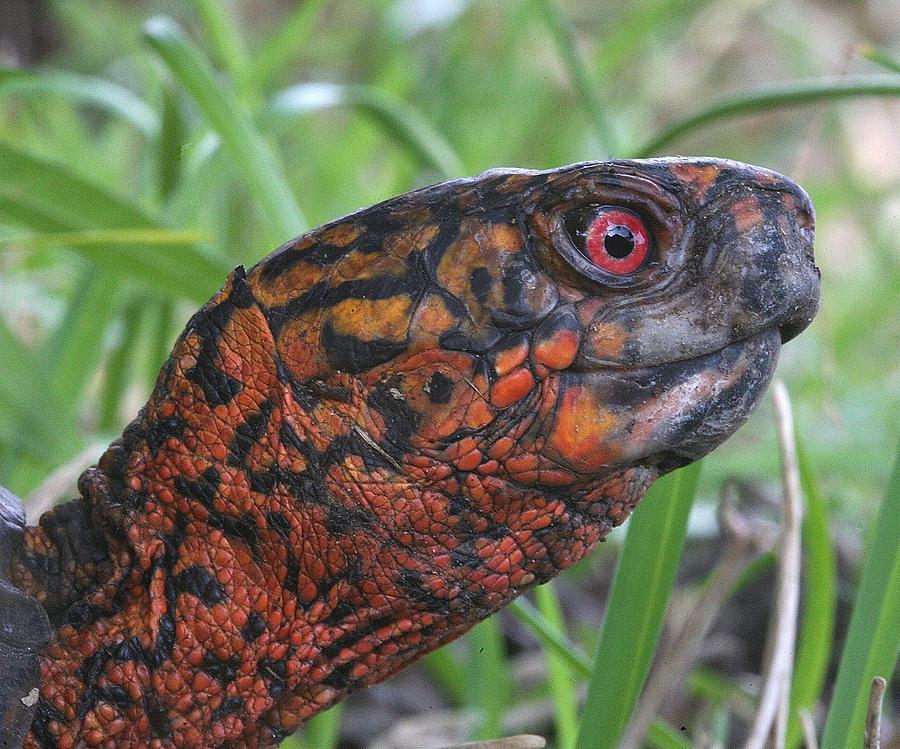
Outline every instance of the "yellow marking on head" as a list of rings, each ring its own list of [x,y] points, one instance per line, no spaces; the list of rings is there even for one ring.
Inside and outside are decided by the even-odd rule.
[[[351,223],[343,223],[324,229],[316,239],[338,247],[344,247],[355,241],[360,235],[364,233],[365,228],[357,224]]]
[[[709,189],[714,183],[719,174],[719,167],[712,164],[701,165],[689,164],[676,164],[669,166],[670,171],[687,189],[692,198],[699,203],[703,201]]]
[[[749,196],[734,203],[731,207],[731,212],[735,222],[735,226],[739,234],[743,234],[764,223],[765,217],[760,206],[759,202],[756,197]]]
[[[412,300],[407,295],[398,295],[385,299],[374,300],[358,299],[347,299],[340,302],[329,310],[328,318],[334,327],[335,332],[341,335],[351,335],[362,341],[372,341],[378,339],[397,341],[404,340],[410,323]]]
[[[385,238],[383,248],[385,252],[404,257],[415,251],[423,249],[436,237],[439,231],[439,227],[433,223],[423,226],[417,226],[412,229],[395,233]]]

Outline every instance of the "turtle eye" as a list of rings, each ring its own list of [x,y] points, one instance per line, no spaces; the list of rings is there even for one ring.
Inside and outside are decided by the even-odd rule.
[[[642,266],[647,257],[649,248],[649,233],[644,223],[636,214],[624,209],[612,207],[600,207],[594,214],[584,233],[583,253],[593,265],[605,272],[618,276],[626,275],[632,273]]]

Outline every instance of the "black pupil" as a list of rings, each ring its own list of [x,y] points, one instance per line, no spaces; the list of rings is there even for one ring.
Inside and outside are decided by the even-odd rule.
[[[616,259],[620,260],[625,258],[633,252],[635,244],[634,235],[628,227],[621,225],[614,225],[609,228],[604,239],[604,248],[607,254]]]

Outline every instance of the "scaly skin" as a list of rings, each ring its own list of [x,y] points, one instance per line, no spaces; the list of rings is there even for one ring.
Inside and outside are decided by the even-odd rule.
[[[40,654],[40,696],[25,747],[263,747],[353,691],[384,679],[581,558],[610,528],[622,522],[656,476],[708,453],[742,424],[760,398],[774,368],[780,343],[808,325],[817,305],[818,275],[812,260],[812,210],[804,193],[786,178],[744,165],[711,159],[581,164],[547,172],[494,171],[407,194],[310,232],[281,248],[248,272],[238,267],[222,290],[188,323],[141,414],[80,481],[81,499],[46,514],[8,564],[8,580],[44,605],[54,630]],[[652,238],[647,262],[621,278],[592,268],[573,217],[611,204],[641,216]]]

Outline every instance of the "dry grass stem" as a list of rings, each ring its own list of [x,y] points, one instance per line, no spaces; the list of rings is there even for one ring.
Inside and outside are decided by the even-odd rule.
[[[59,467],[44,480],[24,501],[29,524],[35,524],[38,518],[61,500],[69,495],[74,493],[78,478],[82,472],[95,463],[106,448],[108,442],[94,442],[69,461]]]
[[[886,681],[883,677],[875,676],[872,681],[867,710],[864,738],[864,749],[880,749],[881,743],[880,739],[882,706],[883,698],[886,686]]]
[[[793,428],[792,410],[786,388],[779,379],[773,382],[773,397],[775,408],[775,420],[782,462],[783,480],[782,535],[775,606],[762,678],[762,686],[756,715],[744,749],[763,749],[770,735],[775,734],[774,746],[778,749],[784,746],[784,717],[778,719],[778,712],[786,710],[787,693],[791,682],[800,592],[802,494]]]
[[[816,729],[812,715],[808,710],[800,709],[798,713],[803,732],[805,749],[818,749],[816,733]]]
[[[443,749],[544,749],[546,742],[542,737],[534,735],[520,735],[494,740],[470,742],[471,743],[458,744]]]
[[[754,557],[772,549],[776,537],[768,530],[737,512],[734,487],[730,484],[725,487],[717,516],[722,533],[727,541],[719,561],[711,574],[705,589],[676,637],[661,654],[648,680],[638,705],[617,749],[638,749],[643,745],[647,730],[670,693],[672,685],[683,681],[714,621],[724,605],[743,570]]]

